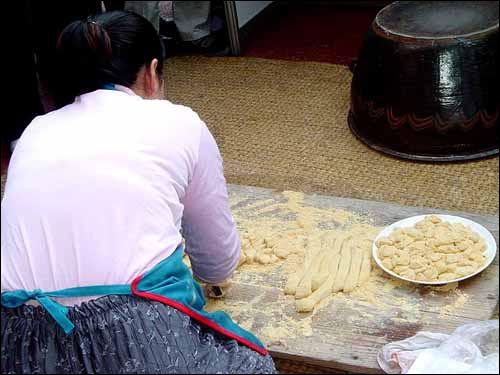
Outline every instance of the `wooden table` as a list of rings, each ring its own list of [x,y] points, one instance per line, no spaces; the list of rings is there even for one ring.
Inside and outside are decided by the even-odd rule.
[[[371,288],[380,291],[375,304],[354,296],[335,298],[313,314],[299,314],[294,310],[293,298],[285,297],[282,289],[286,280],[286,275],[278,273],[261,274],[250,271],[238,272],[225,300],[217,302],[215,307],[228,311],[238,323],[251,330],[265,342],[273,357],[349,372],[377,373],[381,372],[376,360],[377,352],[387,343],[407,338],[422,330],[449,333],[463,324],[490,319],[498,306],[499,294],[499,267],[498,254],[495,262],[480,275],[460,284],[457,290],[440,293],[428,288],[402,285],[376,269],[371,280]],[[375,225],[381,227],[410,216],[433,213],[454,214],[476,221],[490,230],[498,243],[499,231],[498,216],[450,212],[439,210],[410,207],[377,202],[317,195],[307,195],[304,201],[308,204],[326,209],[341,209],[369,216]],[[281,192],[260,188],[230,185],[229,190],[235,216],[248,205],[282,199]],[[282,335],[279,340],[266,339],[266,329],[269,318],[268,306],[278,300],[282,300],[282,311],[276,312],[278,321],[299,322],[310,322],[310,332],[300,335],[301,330]],[[240,313],[235,315],[235,306],[239,306]],[[386,305],[382,309],[378,302]]]

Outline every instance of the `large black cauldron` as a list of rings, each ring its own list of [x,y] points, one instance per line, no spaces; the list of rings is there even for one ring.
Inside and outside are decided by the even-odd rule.
[[[372,148],[396,156],[415,160],[440,161],[470,160],[498,154],[499,102],[498,45],[498,29],[499,1],[402,1],[393,3],[380,11],[367,34],[358,62],[355,66],[351,90],[351,109],[349,115],[349,125],[355,135]]]

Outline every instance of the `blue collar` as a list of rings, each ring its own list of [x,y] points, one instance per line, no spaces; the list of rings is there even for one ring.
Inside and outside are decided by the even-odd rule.
[[[116,90],[115,84],[109,83],[103,85],[102,84],[101,89],[110,90]]]

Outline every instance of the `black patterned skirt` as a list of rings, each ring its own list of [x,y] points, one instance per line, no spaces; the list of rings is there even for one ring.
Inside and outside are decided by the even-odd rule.
[[[264,356],[200,324],[181,312],[167,305],[133,296],[106,296],[71,308],[68,316],[75,325],[75,331],[68,336],[43,308],[27,305],[14,309],[1,308],[1,373],[11,374],[34,373],[63,373],[132,374],[177,373],[188,374],[221,373],[272,374],[276,372],[272,357]]]

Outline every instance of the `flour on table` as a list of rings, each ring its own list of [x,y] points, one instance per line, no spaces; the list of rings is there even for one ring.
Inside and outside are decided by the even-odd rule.
[[[283,290],[285,294],[293,296],[296,300],[295,304],[297,312],[310,312],[325,298],[336,292],[351,292],[367,281],[371,271],[371,244],[379,229],[362,222],[362,218],[345,210],[337,209],[328,210],[304,205],[304,193],[286,191],[282,193],[287,202],[276,202],[269,199],[245,207],[247,215],[241,215],[237,210],[234,215],[241,233],[242,253],[239,267],[252,266],[254,271],[267,265],[277,265],[288,262],[290,257],[298,257],[300,262],[292,261],[286,269],[287,280]],[[274,215],[288,215],[287,226],[283,228],[283,222]],[[325,228],[328,223],[330,227]]]

